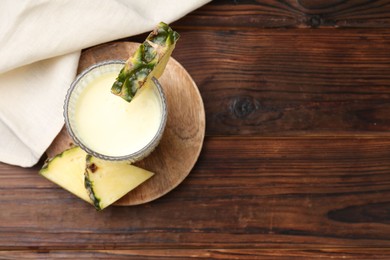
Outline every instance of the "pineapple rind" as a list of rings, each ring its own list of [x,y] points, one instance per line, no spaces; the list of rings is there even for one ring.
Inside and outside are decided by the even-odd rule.
[[[94,174],[90,171],[91,165],[91,161],[93,157],[91,155],[87,155],[86,158],[86,164],[84,181],[84,185],[88,193],[93,205],[94,206],[96,210],[102,210],[102,208],[100,206],[100,198],[97,197],[94,192],[93,185],[93,181],[90,180],[90,175],[88,174]]]

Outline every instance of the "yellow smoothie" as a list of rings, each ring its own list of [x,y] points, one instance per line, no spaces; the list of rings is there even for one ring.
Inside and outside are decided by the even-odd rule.
[[[140,150],[152,141],[158,131],[162,118],[162,109],[158,91],[154,84],[147,85],[141,88],[137,93],[135,97],[130,103],[125,101],[121,98],[112,94],[110,90],[118,72],[105,72],[92,80],[80,93],[75,104],[74,125],[73,124],[74,131],[82,143],[92,150],[98,153],[109,156],[123,156],[131,154]]]

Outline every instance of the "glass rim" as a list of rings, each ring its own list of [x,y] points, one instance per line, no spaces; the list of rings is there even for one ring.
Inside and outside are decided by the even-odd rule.
[[[76,88],[81,80],[89,73],[95,69],[104,66],[114,64],[119,64],[124,65],[126,61],[122,60],[106,60],[108,61],[99,62],[87,68],[77,75],[75,79],[71,84],[66,94],[63,109],[63,114],[66,128],[70,136],[75,143],[77,145],[89,154],[93,156],[104,160],[115,161],[127,161],[134,162],[142,159],[148,155],[157,147],[165,129],[166,124],[167,120],[167,103],[165,94],[163,89],[161,85],[158,80],[154,77],[151,79],[156,87],[158,92],[159,97],[161,101],[162,111],[162,119],[160,123],[157,131],[153,138],[141,149],[135,152],[129,154],[117,156],[102,154],[104,153],[97,152],[90,148],[81,141],[74,132],[72,128],[72,124],[70,123],[69,108],[69,103],[73,92]]]

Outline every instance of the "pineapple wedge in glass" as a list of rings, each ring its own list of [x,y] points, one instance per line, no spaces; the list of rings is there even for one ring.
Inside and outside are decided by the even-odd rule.
[[[126,62],[112,86],[111,91],[112,93],[121,97],[128,102],[130,102],[141,87],[150,82],[153,77],[158,79],[162,74],[180,36],[177,32],[173,31],[166,23],[160,22],[157,26],[149,35],[136,51]]]

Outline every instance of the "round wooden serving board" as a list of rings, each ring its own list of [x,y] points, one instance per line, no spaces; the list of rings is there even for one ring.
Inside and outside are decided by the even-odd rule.
[[[183,181],[190,172],[197,160],[202,147],[205,131],[205,115],[203,103],[201,96],[195,83],[185,69],[175,60],[171,58],[163,74],[159,80],[163,88],[166,95],[168,107],[168,117],[165,131],[159,146],[148,157],[134,164],[138,166],[155,173],[153,177],[126,195],[114,204],[125,206],[141,204],[157,199],[170,191]],[[81,56],[79,64],[78,74],[88,67],[98,62],[115,59],[126,60],[136,49],[140,43],[124,42],[117,42],[97,46],[84,51]],[[64,127],[47,151],[48,156],[51,157],[72,145],[72,141],[67,133]]]

